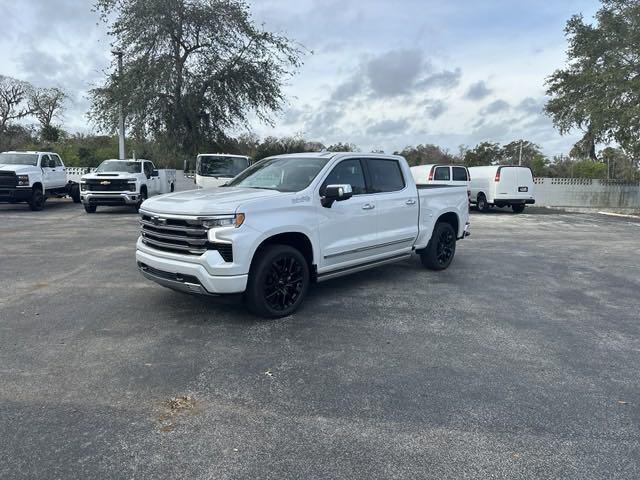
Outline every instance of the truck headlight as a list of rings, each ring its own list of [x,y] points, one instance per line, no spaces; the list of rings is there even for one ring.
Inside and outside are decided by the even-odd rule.
[[[128,183],[128,186],[129,190],[135,192],[137,190],[136,187],[136,183],[134,182],[130,183]]]
[[[239,213],[235,215],[224,215],[213,217],[208,218],[201,220],[201,225],[208,229],[226,227],[233,227],[238,228],[243,224],[245,217],[244,213]]]
[[[88,186],[86,182],[81,182],[80,187],[81,191],[86,191],[88,190]]]
[[[27,175],[18,175],[18,186],[29,186],[29,176]]]

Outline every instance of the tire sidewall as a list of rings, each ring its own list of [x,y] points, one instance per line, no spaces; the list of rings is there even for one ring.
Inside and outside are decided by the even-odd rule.
[[[483,193],[478,196],[477,203],[477,207],[478,211],[482,212],[486,212],[488,210],[488,206],[486,198]]]
[[[421,254],[421,260],[423,265],[427,268],[433,270],[443,270],[449,267],[455,258],[456,246],[456,233],[454,228],[448,223],[437,223],[434,229],[432,237],[425,252]],[[452,247],[453,251],[451,256],[446,263],[442,264],[438,262],[437,258],[439,237],[446,231],[450,231],[454,238],[453,246]]]
[[[308,290],[310,282],[310,274],[309,267],[306,260],[300,251],[292,247],[285,245],[269,245],[260,249],[256,254],[258,257],[251,269],[249,276],[247,288],[245,295],[245,302],[249,310],[255,315],[266,318],[276,318],[288,316],[295,312],[303,302]],[[265,279],[273,262],[285,257],[290,257],[292,256],[303,266],[303,281],[302,290],[294,305],[285,310],[275,310],[268,305],[264,297],[264,285]]]
[[[31,201],[29,202],[30,208],[34,211],[41,211],[44,207],[45,200],[43,192],[39,189],[34,189],[32,193]]]

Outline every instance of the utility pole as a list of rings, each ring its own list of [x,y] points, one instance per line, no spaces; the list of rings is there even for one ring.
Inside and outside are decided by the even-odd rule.
[[[523,142],[524,141],[520,140],[519,147],[519,156],[518,165],[521,166],[522,162],[522,150]]]
[[[120,99],[119,106],[119,118],[118,122],[119,130],[119,160],[125,160],[125,128],[124,115],[123,104],[122,99]],[[123,51],[111,51],[118,59],[118,84],[120,90],[122,87],[123,55]]]

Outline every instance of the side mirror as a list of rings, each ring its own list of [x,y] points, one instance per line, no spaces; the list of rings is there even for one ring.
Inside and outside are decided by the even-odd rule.
[[[159,175],[159,173],[157,169],[154,169],[151,174],[151,177],[158,177]]]
[[[350,199],[353,195],[352,187],[348,184],[339,184],[335,185],[330,185],[326,186],[324,191],[324,195],[321,200],[322,206],[326,208],[331,208],[332,204],[337,201],[344,201]]]

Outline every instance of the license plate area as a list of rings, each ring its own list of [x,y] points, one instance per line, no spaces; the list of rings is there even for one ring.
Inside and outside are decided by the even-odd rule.
[[[522,186],[518,188],[518,191],[521,192],[528,192],[528,187],[524,186]]]

